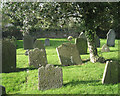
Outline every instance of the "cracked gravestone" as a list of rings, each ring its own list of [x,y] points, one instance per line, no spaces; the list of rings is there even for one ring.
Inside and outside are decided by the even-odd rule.
[[[63,77],[62,68],[56,67],[52,66],[54,65],[48,64],[44,67],[43,66],[38,69],[38,83],[39,81],[38,85],[38,89],[41,90],[45,90],[49,89],[58,88],[62,87],[63,83]]]
[[[32,67],[39,68],[41,66],[45,66],[47,63],[46,51],[43,49],[36,48],[34,49],[29,51],[29,66],[34,66]]]
[[[45,49],[44,45],[41,40],[36,40],[34,44],[34,48],[44,49],[45,51]]]
[[[120,69],[120,64],[119,66],[118,61],[107,61],[106,64],[104,71],[103,77],[102,80],[102,84],[114,84],[120,82],[119,78],[118,77],[118,69]]]
[[[83,38],[76,38],[75,41],[75,43],[79,52],[79,54],[87,54],[87,50],[88,46],[87,44],[87,40]]]
[[[110,47],[114,47],[115,45],[115,39],[116,35],[114,30],[112,29],[111,28],[107,34],[107,45]]]
[[[45,39],[45,46],[50,46],[50,40],[49,39]]]
[[[75,44],[67,43],[63,43],[63,44],[56,48],[60,62],[63,66],[76,65],[82,64],[82,61],[76,46]]]
[[[10,42],[12,41],[4,39],[3,41],[2,39],[2,72],[10,72],[15,70],[16,66],[16,48],[14,44]]]
[[[108,44],[104,44],[102,47],[101,52],[110,52],[110,50],[108,46],[106,45]]]
[[[33,49],[34,39],[33,37],[29,35],[25,35],[23,38],[24,50],[29,49]]]

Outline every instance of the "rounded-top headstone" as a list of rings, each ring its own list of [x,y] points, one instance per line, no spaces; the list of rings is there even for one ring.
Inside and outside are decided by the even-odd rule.
[[[115,39],[116,35],[114,30],[112,29],[111,28],[107,34],[107,45],[113,47],[115,46]]]
[[[4,86],[0,85],[0,95],[2,95],[6,94],[6,90]]]

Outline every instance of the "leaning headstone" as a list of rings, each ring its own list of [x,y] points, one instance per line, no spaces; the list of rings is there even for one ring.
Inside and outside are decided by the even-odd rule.
[[[50,46],[50,40],[49,39],[45,39],[45,46]]]
[[[108,46],[106,45],[108,44],[104,44],[102,47],[101,52],[110,52],[110,50]]]
[[[29,36],[31,35],[26,35],[23,37],[24,49],[24,50],[29,49],[33,49],[34,40],[33,37]]]
[[[29,66],[34,66],[32,67],[38,68],[42,66],[46,66],[47,62],[46,51],[44,49],[40,49],[36,48],[34,49],[29,51]]]
[[[87,40],[83,38],[76,38],[75,41],[75,43],[79,52],[79,54],[86,54],[87,52],[88,45],[87,44]]]
[[[120,67],[117,61],[107,61],[106,64],[103,76],[102,80],[102,84],[111,84],[109,83],[114,84],[120,82],[118,78],[118,70]]]
[[[95,41],[96,47],[100,47],[100,38],[96,35],[95,37]]]
[[[44,45],[41,40],[36,40],[34,44],[34,48],[44,49],[45,51],[45,49]]]
[[[16,66],[16,48],[14,44],[9,41],[11,40],[5,40],[5,38],[2,42],[2,72],[10,72],[15,70]]]
[[[76,45],[75,44],[67,43],[63,43],[63,44],[56,48],[59,58],[60,61],[63,66],[76,65],[83,63],[82,62],[81,58],[77,49]]]
[[[107,45],[113,47],[115,46],[115,37],[116,35],[114,30],[112,29],[111,28],[107,34]]]
[[[56,67],[52,66],[54,65],[48,64],[44,67],[43,66],[38,69],[39,73],[38,71],[38,83],[39,81],[38,85],[38,89],[41,90],[45,90],[49,89],[58,88],[62,87],[63,83],[63,77],[62,68]]]
[[[0,85],[0,96],[5,95],[6,94],[6,90],[4,86]]]

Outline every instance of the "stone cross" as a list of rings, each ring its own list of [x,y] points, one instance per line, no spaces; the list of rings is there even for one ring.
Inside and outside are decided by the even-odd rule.
[[[38,69],[38,83],[39,81],[38,85],[38,89],[41,90],[45,90],[49,89],[58,88],[62,87],[63,83],[63,77],[62,68],[56,67],[52,66],[54,65],[48,64],[44,67],[43,66]]]
[[[59,58],[60,61],[63,66],[75,65],[82,64],[82,61],[78,51],[76,45],[71,43],[63,43],[63,44],[56,48]]]

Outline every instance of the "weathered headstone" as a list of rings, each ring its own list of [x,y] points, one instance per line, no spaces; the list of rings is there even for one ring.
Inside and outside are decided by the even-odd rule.
[[[44,67],[43,66],[38,69],[39,73],[38,71],[38,83],[39,81],[38,88],[40,90],[45,90],[49,89],[58,88],[62,87],[63,81],[63,77],[62,68],[56,67],[52,66],[54,65],[48,64]]]
[[[5,40],[5,38],[2,42],[2,72],[10,72],[15,70],[16,66],[16,48],[14,44],[9,41],[11,40]]]
[[[96,47],[100,47],[100,39],[96,34],[95,41]]]
[[[110,50],[108,46],[106,45],[108,44],[104,44],[102,47],[101,52],[110,52]]]
[[[49,39],[45,39],[45,46],[50,46],[50,40]]]
[[[6,94],[6,90],[4,86],[0,85],[0,96],[2,96]]]
[[[17,41],[15,37],[13,36],[12,35],[11,42],[16,46],[17,45]]]
[[[45,51],[45,49],[44,45],[41,40],[36,40],[34,44],[34,48],[44,49]]]
[[[24,50],[29,49],[33,49],[34,39],[34,38],[29,35],[25,35],[23,38],[24,48]]]
[[[60,61],[63,66],[76,65],[83,63],[82,62],[81,58],[77,49],[76,45],[74,44],[69,43],[65,43],[56,48],[59,58]]]
[[[102,83],[103,84],[111,84],[109,83],[114,84],[120,82],[118,78],[118,70],[120,67],[117,61],[107,61],[106,64],[103,76]]]
[[[46,51],[43,49],[36,48],[30,51],[29,52],[29,66],[34,66],[32,67],[39,68],[41,66],[46,66],[47,62]]]
[[[107,45],[113,47],[115,46],[115,37],[116,35],[114,30],[112,29],[111,28],[107,34]]]

